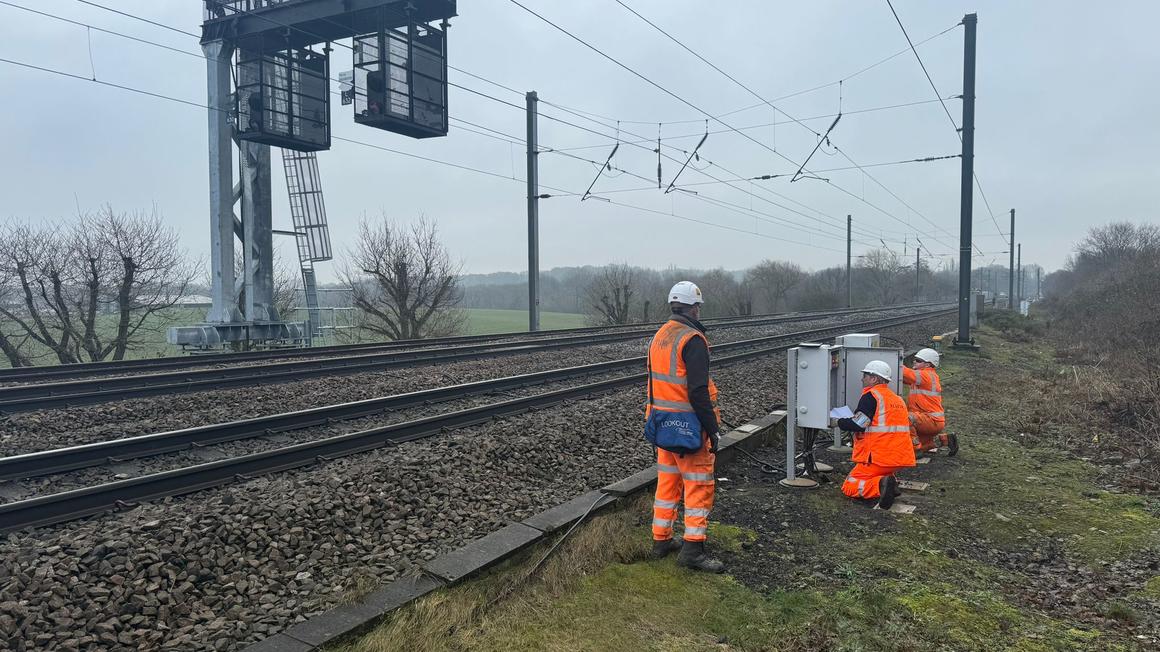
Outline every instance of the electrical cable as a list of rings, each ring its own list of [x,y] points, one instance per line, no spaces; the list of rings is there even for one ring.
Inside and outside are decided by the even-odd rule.
[[[736,178],[729,180],[723,180],[699,169],[695,170],[719,183],[724,183],[735,190],[813,221],[830,228],[845,229],[844,221],[816,210],[781,194],[759,186],[758,188],[829,218],[832,222],[823,221],[794,209],[757,195],[733,184],[737,182],[747,182],[747,179],[717,164],[723,171]],[[541,113],[541,117],[545,117],[603,137],[611,139],[612,137],[607,134]],[[620,141],[651,153],[656,150],[628,141]],[[599,122],[577,113],[576,117],[589,120],[601,126],[607,126]],[[662,154],[666,160],[676,163],[682,163],[679,159]],[[543,102],[567,112],[572,113],[569,109],[541,100]],[[644,137],[624,129],[624,133],[640,138]]]
[[[366,146],[372,147],[386,151],[400,153],[404,155],[422,159],[455,167],[459,167],[463,169],[470,169],[470,170],[497,177],[507,179],[511,179],[512,177],[506,175],[502,175],[495,173],[480,170],[476,168],[472,168],[465,166],[461,166],[458,164],[451,163],[443,161],[439,161],[435,159],[428,159],[415,155],[411,155],[404,152],[398,152],[398,150],[392,150],[392,149],[374,145],[362,141],[358,141],[353,139],[348,139],[337,137],[333,139],[345,142],[349,142]],[[182,30],[154,21],[148,19],[111,8],[89,0],[77,0],[78,2],[108,11],[120,15],[138,20],[156,26],[171,30],[172,31],[189,36],[197,37],[199,36],[194,33]],[[482,92],[478,91],[449,82],[449,85],[454,86],[481,96],[517,109],[522,111],[524,108],[517,105],[500,99]],[[487,79],[469,72],[460,70],[460,72],[492,84],[500,88],[510,91],[514,93],[519,93],[516,90],[498,83]],[[311,32],[287,25],[278,21],[275,21],[266,17],[258,16],[269,22],[272,24],[287,28],[288,29],[294,29],[308,35],[312,35]],[[147,91],[142,91],[142,90],[129,87],[122,87],[112,84],[105,82],[101,82],[98,80],[90,80],[92,81],[96,81],[105,85],[109,85],[119,87],[124,90],[128,90],[145,94],[151,94]],[[799,212],[784,206],[759,197],[761,199],[779,207],[799,214],[810,219],[814,219]],[[556,119],[557,121],[567,124],[574,127],[584,129],[584,128],[574,124],[567,121]],[[747,194],[753,194],[743,189],[738,188],[735,186],[731,186],[731,187]],[[151,95],[165,99],[177,99],[175,98],[170,98],[156,94]],[[18,65],[25,65],[18,62],[6,60],[4,61]],[[196,106],[202,106],[195,103],[190,103],[186,101],[182,100],[176,100]],[[633,207],[627,204],[620,204],[627,207],[634,208],[640,211],[640,207]],[[782,222],[786,222],[783,218],[777,218],[774,216],[770,216],[767,214],[763,214],[769,217],[773,217],[782,221]],[[55,72],[59,73],[61,71],[54,71],[47,69],[43,69],[47,72]],[[336,44],[352,49],[351,47],[344,44]],[[713,200],[721,203],[728,204],[728,202],[724,202],[721,200]],[[183,53],[192,55],[193,54],[186,51],[182,51]],[[789,224],[792,226],[798,226],[791,222],[787,222]],[[544,116],[550,119],[555,119],[551,116]],[[485,134],[479,134],[479,132],[471,132],[481,135],[487,135]],[[762,213],[750,209],[751,212]],[[706,224],[713,225],[713,223],[702,222]],[[717,179],[711,175],[708,175],[710,178]],[[805,244],[807,243],[795,242],[797,244]],[[735,174],[733,176],[738,176],[740,181],[740,176]],[[708,200],[711,198],[703,198],[702,199]],[[726,169],[721,166],[717,166],[722,168],[724,170]],[[66,75],[70,75],[67,73],[61,73]],[[788,200],[793,201],[792,199],[786,198]],[[16,7],[21,8],[15,5],[11,5]],[[809,210],[817,210],[811,208]],[[706,173],[702,171],[703,174],[708,174]],[[591,129],[586,131],[592,131]],[[329,22],[334,22],[332,21],[326,21]],[[812,245],[806,245],[809,246],[814,246]],[[804,207],[806,205],[801,205]],[[801,202],[794,202],[797,203]],[[888,213],[885,214],[889,215]]]
[[[855,115],[888,110],[918,106],[936,102],[939,100],[920,100],[911,102],[844,111],[843,116]],[[776,121],[737,127],[738,130],[746,131],[788,124],[792,124],[793,120]],[[685,139],[700,138],[706,132],[699,132],[672,136],[664,136],[661,141],[672,141]],[[834,118],[837,114],[823,114],[801,118],[802,121],[829,119]],[[563,149],[573,150],[599,148],[607,147],[606,143],[571,147]],[[718,129],[707,132],[711,135],[730,133],[728,129]],[[655,138],[645,141],[640,144],[655,143]],[[556,104],[551,105],[566,108]],[[815,172],[824,172],[824,170],[818,170]],[[584,112],[571,109],[580,113]]]
[[[78,0],[85,4],[99,8],[124,16],[140,20],[149,24],[167,28],[173,31],[187,35],[197,37],[197,35],[192,33],[177,29],[166,25],[104,6],[89,0]],[[459,85],[449,81],[449,85],[472,93],[519,110],[523,111],[524,107],[514,104],[480,91]],[[257,16],[272,24],[289,29],[293,29],[309,36],[319,37],[317,35],[310,32],[269,18],[264,16]],[[492,84],[498,87],[519,94],[516,90],[498,83],[487,79],[469,72],[460,70],[460,72]],[[555,120],[574,127],[583,129],[584,128],[569,122],[553,118],[552,116],[545,116],[546,118]],[[335,44],[353,50],[352,47],[345,44],[337,43]],[[791,210],[774,202],[770,202],[784,209]],[[325,21],[332,24],[339,25],[331,21]],[[737,189],[740,190],[748,194],[748,191]],[[715,178],[710,175],[710,178]],[[504,178],[511,178],[505,176]]]
[[[621,0],[616,0],[616,2],[685,50],[758,99],[763,101],[776,111],[778,111],[815,135],[819,140],[814,152],[821,146],[822,142],[828,142],[829,135],[843,115],[840,111],[835,117],[834,121],[823,135],[766,100],[758,93],[703,57],[698,53],[648,19],[631,8]],[[871,177],[873,181],[910,210],[936,228],[944,232],[950,237],[955,237],[949,231],[938,225],[904,201],[896,194],[875,178]],[[805,166],[813,156],[813,151],[799,167],[798,171],[792,179],[796,180],[802,176],[803,170],[813,178],[818,178],[815,172],[806,170]],[[844,152],[840,153],[854,165],[858,165],[851,157]],[[939,95],[940,103],[945,104]],[[840,88],[843,81],[839,81]],[[835,145],[836,150],[840,151]],[[829,182],[826,178],[824,181]]]
[[[222,109],[204,104],[111,82],[89,78],[84,76],[4,58],[0,58],[0,62],[38,71],[97,84],[121,90],[179,103],[201,109],[223,111]],[[604,202],[638,211],[672,218],[786,243],[837,252],[839,250],[807,242],[752,232],[730,226],[657,210],[605,199]],[[507,175],[448,161],[432,158],[358,140],[336,136],[332,136],[332,140],[350,143],[410,158],[424,161],[509,181],[525,182]],[[570,191],[541,184],[543,188],[562,193],[566,196],[574,195]],[[554,195],[546,194],[541,198],[550,198]]]
[[[574,40],[606,59],[672,97],[710,118],[790,163],[797,164],[781,153],[760,142],[704,110],[596,47],[519,2],[519,0],[508,0],[512,3]],[[873,208],[911,228],[909,223],[889,213],[877,206],[829,181],[826,181],[827,185],[837,188],[849,196],[869,205]],[[938,242],[944,246],[951,246],[934,236],[928,236],[932,240]],[[806,169],[806,173],[813,174],[811,170]],[[922,218],[929,220],[919,213]]]
[[[961,143],[962,137],[961,131],[942,98],[928,71],[899,16],[893,6],[891,0],[886,0],[889,7],[899,27],[907,41],[927,80],[939,101]],[[977,175],[972,169],[973,182],[977,187],[997,231],[1002,234],[1002,230],[997,221],[983,190]]]
[[[908,43],[925,76],[935,94],[939,99],[942,107],[956,133],[961,141],[961,134],[959,128],[942,98],[927,69],[916,49],[903,24],[893,6],[891,0],[886,1],[896,21]]]
[[[810,88],[780,96],[768,101],[774,103],[834,86],[850,80],[863,74],[911,51],[909,46],[838,80]],[[720,114],[715,117],[726,117],[767,105],[765,99],[763,101]],[[959,27],[962,23],[957,23],[918,42],[915,46],[921,46]],[[682,120],[662,121],[668,125],[701,123],[703,118]],[[627,124],[657,124],[656,120],[641,121],[629,120],[620,120]],[[590,115],[612,121],[617,119],[595,113],[589,111]],[[582,111],[573,107],[568,107],[578,111]]]

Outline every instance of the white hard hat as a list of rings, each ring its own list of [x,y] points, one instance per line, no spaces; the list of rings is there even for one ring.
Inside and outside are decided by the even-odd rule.
[[[917,352],[914,356],[916,360],[929,363],[936,367],[939,367],[940,357],[938,352],[930,348],[923,348]]]
[[[694,305],[703,303],[702,295],[701,291],[697,285],[689,281],[682,281],[675,284],[671,289],[668,296],[669,303],[676,302],[687,305]]]
[[[880,377],[887,381],[892,381],[891,367],[886,362],[878,360],[874,360],[867,363],[866,367],[861,372],[872,374]]]

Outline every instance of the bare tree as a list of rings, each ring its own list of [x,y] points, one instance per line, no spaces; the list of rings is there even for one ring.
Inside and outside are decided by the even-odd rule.
[[[1074,258],[1070,262],[1071,269],[1081,274],[1090,274],[1114,268],[1122,264],[1130,263],[1142,256],[1154,256],[1160,253],[1160,226],[1153,224],[1135,224],[1127,222],[1116,222],[1090,229],[1087,236],[1077,245]]]
[[[120,214],[107,207],[93,214],[82,214],[71,228],[63,229],[53,225],[33,226],[11,223],[5,227],[0,252],[0,271],[9,282],[8,290],[21,298],[19,302],[0,304],[0,314],[13,324],[14,330],[47,349],[62,363],[122,359],[148,333],[160,333],[162,317],[184,294],[197,268],[186,259],[175,231],[165,226],[160,214]]]
[[[277,315],[284,320],[293,320],[295,310],[298,306],[298,293],[301,287],[301,270],[284,264],[279,253],[275,249],[273,257],[273,305]],[[244,274],[244,259],[241,252],[237,252],[234,260],[235,278],[241,278]],[[245,289],[241,288],[237,295],[236,306],[239,313],[244,315],[246,302]]]
[[[861,259],[858,266],[859,270],[859,279],[864,286],[863,290],[866,298],[876,305],[890,305],[896,303],[901,297],[902,280],[901,275],[902,266],[898,255],[894,252],[887,249],[876,249],[868,251]]]
[[[594,276],[585,290],[586,306],[590,321],[597,325],[616,325],[632,323],[632,309],[640,294],[639,284],[641,280],[636,270],[626,264],[612,264],[601,268]],[[641,314],[646,317],[648,308],[646,306]]]
[[[845,269],[840,267],[830,267],[810,274],[795,292],[794,309],[801,310],[817,310],[844,306],[846,298],[846,278]]]
[[[769,311],[774,312],[780,309],[784,310],[786,306],[786,299],[789,292],[806,278],[806,274],[797,264],[783,261],[765,260],[747,271],[746,278],[756,291],[764,300]]]
[[[343,282],[351,291],[353,304],[360,314],[360,327],[374,334],[394,340],[445,336],[460,332],[466,324],[466,313],[458,307],[463,295],[459,285],[460,264],[452,261],[448,252],[439,239],[436,224],[422,217],[407,229],[383,218],[369,223],[365,218],[360,224],[357,242],[348,253],[348,261],[342,273]]]
[[[13,330],[13,324],[8,323],[8,320],[2,320],[0,324],[0,349],[12,367],[19,367],[30,366],[32,362],[23,348],[28,339],[27,335],[20,337],[18,329]],[[14,290],[13,279],[10,273],[4,267],[0,265],[0,306],[15,308],[20,304],[18,295]],[[1,259],[4,254],[0,254]]]
[[[744,293],[740,290],[738,282],[732,273],[728,272],[722,268],[718,268],[707,271],[688,273],[688,279],[696,283],[700,288],[706,300],[701,309],[701,317],[708,318],[722,316],[744,315],[747,308]]]

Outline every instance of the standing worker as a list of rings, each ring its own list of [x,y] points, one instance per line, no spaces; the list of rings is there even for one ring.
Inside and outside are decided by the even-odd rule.
[[[717,388],[709,376],[709,346],[703,325],[698,321],[703,300],[700,289],[693,282],[681,281],[673,286],[668,296],[672,315],[651,340],[648,353],[649,380],[647,418],[655,410],[692,423],[699,422],[700,436],[694,431],[688,433],[693,443],[682,454],[657,446],[658,478],[653,511],[653,556],[660,559],[679,549],[678,564],[692,569],[718,573],[724,571],[724,563],[706,556],[705,545],[709,513],[713,505],[715,488],[714,462],[719,440],[718,426],[719,414],[716,406]],[[678,503],[684,498],[684,539],[674,538],[673,529]]]
[[[843,483],[842,490],[849,497],[878,500],[877,507],[889,509],[899,491],[894,473],[902,468],[916,466],[915,452],[910,437],[910,427],[906,406],[902,400],[889,386],[892,376],[890,364],[879,360],[869,361],[862,371],[863,391],[853,417],[839,419],[836,425],[844,431],[855,433],[852,460],[857,463]]]
[[[929,348],[923,348],[915,354],[913,369],[903,367],[903,382],[910,387],[907,403],[911,428],[911,436],[916,450],[924,453],[937,451],[936,436],[940,444],[948,445],[950,456],[957,454],[957,438],[945,434],[945,415],[941,394],[941,381],[936,370],[940,361],[939,352]]]

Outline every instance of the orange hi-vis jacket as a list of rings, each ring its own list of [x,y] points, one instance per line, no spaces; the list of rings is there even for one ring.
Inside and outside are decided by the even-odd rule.
[[[677,320],[669,320],[660,328],[651,341],[648,354],[650,374],[651,405],[646,407],[646,418],[650,412],[651,406],[664,411],[681,412],[693,412],[687,382],[687,372],[681,351],[690,338],[699,337],[705,340],[707,347],[709,342],[702,332]],[[713,409],[719,421],[720,415],[717,405],[718,389],[711,378],[708,387]]]
[[[910,434],[910,424],[906,406],[900,397],[892,391],[888,384],[879,384],[863,389],[863,393],[872,392],[877,403],[877,409],[865,431],[855,438],[852,459],[857,462],[889,467],[907,467],[916,465],[915,454]]]
[[[903,382],[911,387],[909,393],[907,404],[910,411],[924,413],[933,418],[940,421],[945,421],[945,414],[941,394],[941,382],[935,370],[931,368],[913,370],[904,366],[903,371]]]

